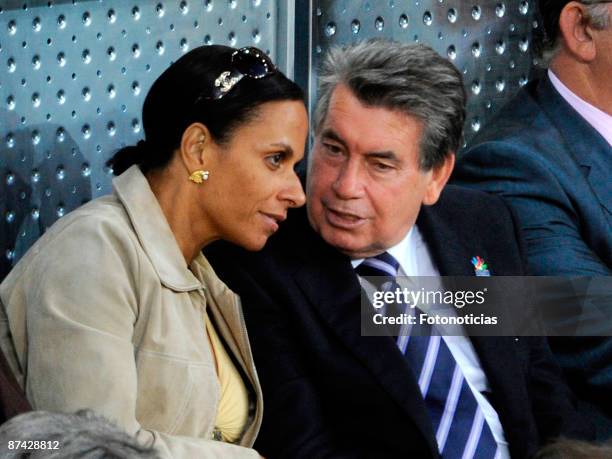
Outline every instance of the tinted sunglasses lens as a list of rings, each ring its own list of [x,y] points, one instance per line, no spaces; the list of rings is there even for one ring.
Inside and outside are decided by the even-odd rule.
[[[275,68],[270,59],[260,51],[254,48],[242,48],[233,56],[232,63],[236,70],[245,75],[252,78],[261,78],[273,72]]]

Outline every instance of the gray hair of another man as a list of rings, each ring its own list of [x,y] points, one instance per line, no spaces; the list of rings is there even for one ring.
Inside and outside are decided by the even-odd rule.
[[[333,47],[327,53],[318,72],[318,98],[314,114],[314,132],[319,134],[326,117],[333,91],[339,84],[348,87],[359,101],[367,106],[380,107],[415,117],[423,123],[424,129],[420,147],[420,168],[425,171],[441,164],[446,156],[455,152],[460,146],[465,115],[466,94],[460,73],[450,62],[425,45],[417,44],[407,44],[379,39],[366,41],[347,47]]]
[[[153,448],[141,445],[124,431],[103,417],[96,415],[90,410],[81,410],[73,414],[32,411],[17,416],[0,426],[0,457],[4,459],[19,459],[23,458],[36,459],[74,459],[159,459],[160,457]]]

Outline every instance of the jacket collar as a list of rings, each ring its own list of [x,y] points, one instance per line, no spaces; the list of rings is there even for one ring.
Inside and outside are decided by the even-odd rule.
[[[548,75],[540,80],[537,90],[540,106],[557,129],[563,139],[575,161],[582,169],[594,193],[598,198],[602,206],[612,212],[612,188],[608,186],[609,182],[609,172],[612,167],[612,148],[600,133],[591,126],[557,91],[553,86]]]
[[[190,271],[180,250],[179,246],[158,202],[150,187],[146,178],[138,166],[134,165],[113,180],[113,189],[118,198],[123,205],[143,249],[151,261],[163,285],[175,291],[187,291],[204,288],[202,284]],[[200,262],[201,254],[195,259],[196,263]]]

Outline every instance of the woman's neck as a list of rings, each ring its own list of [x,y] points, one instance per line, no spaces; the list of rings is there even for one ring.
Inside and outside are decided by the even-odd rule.
[[[214,236],[205,216],[199,209],[197,205],[197,194],[193,184],[189,182],[186,176],[181,178],[181,174],[172,173],[171,165],[161,170],[151,171],[145,174],[152,190],[155,195],[178,244],[188,266],[204,247],[218,238]]]

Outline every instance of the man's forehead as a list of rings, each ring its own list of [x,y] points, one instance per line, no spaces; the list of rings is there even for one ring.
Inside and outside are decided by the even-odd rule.
[[[403,129],[405,124],[410,124],[421,123],[417,118],[403,111],[380,105],[375,105],[367,104],[362,101],[345,85],[338,85],[332,93],[326,116],[322,126],[321,133],[326,127],[330,129],[330,125],[347,123],[348,124],[361,121],[367,126],[377,127],[382,124],[385,129],[392,128]]]
[[[366,150],[396,150],[401,146],[408,144],[419,144],[422,132],[422,124],[417,118],[390,108],[366,105],[359,101],[347,88],[339,87],[335,91],[331,99],[327,115],[317,134],[320,140],[333,140],[344,144],[349,147],[359,146]]]

